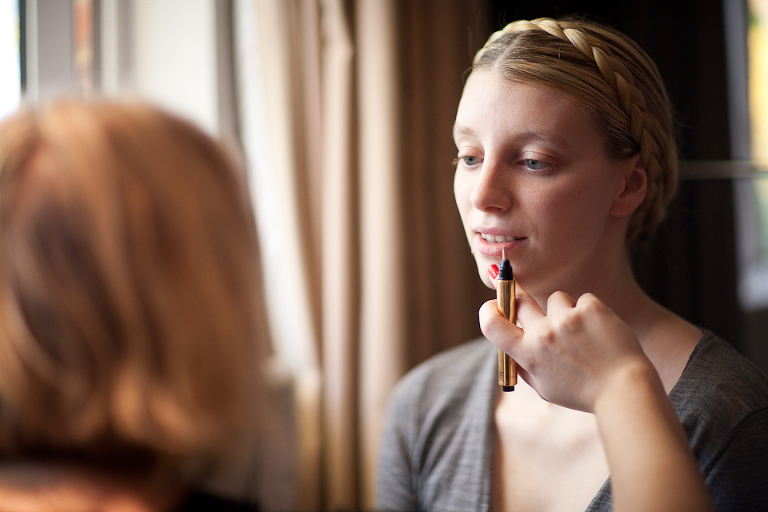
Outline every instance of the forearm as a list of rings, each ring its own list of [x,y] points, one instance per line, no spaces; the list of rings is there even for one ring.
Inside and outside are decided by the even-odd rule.
[[[612,490],[615,510],[619,512],[638,511],[705,511],[714,510],[704,482],[683,430],[665,393],[658,376],[650,365],[636,364],[621,371],[606,388],[595,404],[595,411],[611,474]]]

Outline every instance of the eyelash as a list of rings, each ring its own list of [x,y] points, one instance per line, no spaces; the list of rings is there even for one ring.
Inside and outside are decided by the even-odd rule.
[[[522,161],[524,166],[532,171],[539,172],[544,171],[550,168],[552,164],[549,163],[542,160],[536,159],[524,159]],[[541,167],[535,169],[531,167],[530,163],[535,162],[541,165]]]
[[[460,162],[461,162],[468,167],[473,167],[478,164],[478,160],[479,160],[476,156],[472,155],[469,155],[465,156],[461,156],[454,159],[454,165],[456,165]],[[475,159],[475,163],[471,164],[466,160],[469,158],[473,158]]]
[[[523,166],[528,170],[534,172],[543,172],[551,168],[552,164],[543,160],[527,158],[520,161],[521,165]],[[478,160],[478,157],[470,155],[453,158],[452,165],[455,166],[463,162],[465,166],[470,167],[477,165],[477,162],[473,164],[466,163],[466,159],[470,158]],[[531,163],[536,163],[541,166],[538,168],[533,168]]]
[[[472,158],[478,160],[478,157],[471,155],[467,155],[465,156],[460,156],[453,159],[452,164],[454,166],[458,165],[459,163],[463,163],[464,165],[468,167],[472,167],[478,163],[472,164],[468,164],[465,159]]]

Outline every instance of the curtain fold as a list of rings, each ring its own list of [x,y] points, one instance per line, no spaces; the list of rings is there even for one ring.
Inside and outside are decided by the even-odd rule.
[[[249,164],[249,176],[262,256],[263,278],[270,331],[278,366],[285,366],[292,376],[294,407],[295,452],[285,445],[283,453],[296,455],[293,460],[265,461],[259,474],[261,479],[269,479],[275,469],[266,464],[286,464],[293,467],[294,488],[290,494],[273,501],[289,509],[314,510],[320,498],[320,461],[321,433],[319,336],[318,331],[319,305],[314,299],[320,283],[315,255],[309,253],[319,241],[308,235],[315,224],[310,220],[310,179],[319,143],[312,143],[321,136],[312,130],[316,103],[310,91],[311,76],[296,40],[302,35],[297,22],[297,3],[278,0],[240,0],[235,5],[236,35],[235,58],[241,116],[242,141]],[[304,81],[297,79],[307,74],[310,78]]]
[[[358,61],[357,59],[360,149],[360,238],[361,254],[360,346],[359,403],[361,466],[360,484],[363,492],[363,505],[369,509],[373,504],[371,499],[378,441],[389,392],[407,368],[404,356],[406,319],[405,302],[406,284],[404,278],[405,232],[399,171],[401,150],[398,133],[402,128],[396,107],[400,104],[395,3],[388,0],[370,0],[359,3],[356,15],[358,34],[366,36],[357,38]]]
[[[432,354],[478,335],[477,308],[489,294],[477,277],[453,199],[451,129],[466,70],[474,53],[486,38],[484,2],[459,0],[239,0],[235,4],[236,63],[242,139],[247,159],[261,245],[265,289],[273,348],[292,376],[296,429],[295,459],[278,463],[294,465],[295,509],[304,511],[372,509],[379,437],[389,392],[403,373]]]
[[[325,445],[322,475],[325,492],[325,504],[331,509],[354,509],[358,502],[358,447],[356,443],[358,428],[357,416],[358,332],[360,323],[357,310],[359,288],[358,273],[359,244],[357,210],[357,160],[356,156],[354,52],[349,14],[344,3],[337,0],[323,0],[321,4],[322,12],[323,118],[322,192],[323,298],[323,419]]]

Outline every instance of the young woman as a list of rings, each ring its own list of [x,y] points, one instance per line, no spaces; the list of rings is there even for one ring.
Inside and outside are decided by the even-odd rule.
[[[246,431],[252,435],[259,402],[259,327],[255,306],[258,275],[255,232],[242,174],[216,142],[187,122],[141,103],[59,101],[37,109],[25,109],[0,123],[0,509],[4,511],[90,511],[153,512],[175,510],[256,510],[200,492],[195,483]]]
[[[481,339],[434,357],[405,376],[393,394],[382,443],[376,503],[381,510],[501,510],[544,511],[611,510],[612,503],[617,510],[710,510],[768,510],[768,435],[768,379],[720,339],[662,308],[641,290],[631,272],[628,247],[651,236],[674,193],[677,168],[671,107],[658,72],[646,54],[626,36],[588,21],[539,19],[515,22],[493,35],[476,57],[457,112],[453,135],[458,151],[455,185],[456,201],[482,280],[493,288],[492,268],[506,252],[518,283],[518,328],[500,317],[492,300],[481,309],[481,326],[486,337],[518,360],[522,379],[513,392],[501,393],[496,378],[496,347]]]

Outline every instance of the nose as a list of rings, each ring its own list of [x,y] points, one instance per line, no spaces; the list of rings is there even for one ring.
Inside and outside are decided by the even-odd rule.
[[[481,211],[492,213],[496,213],[506,211],[511,205],[512,200],[511,196],[510,177],[509,171],[505,169],[503,164],[493,159],[486,159],[483,163],[482,169],[477,175],[470,194],[470,201],[473,207]]]

